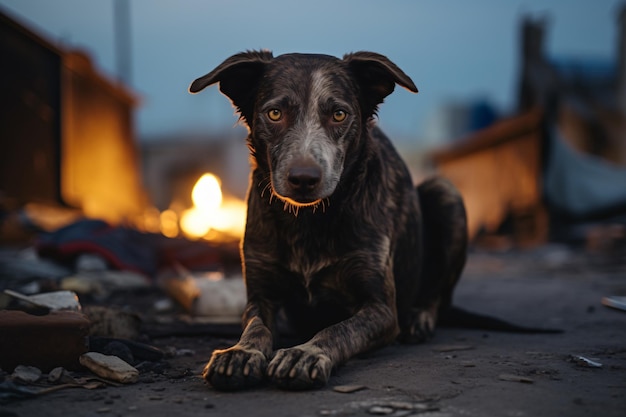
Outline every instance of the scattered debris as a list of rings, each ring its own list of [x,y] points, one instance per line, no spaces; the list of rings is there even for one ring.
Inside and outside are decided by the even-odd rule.
[[[63,279],[60,285],[62,289],[76,292],[80,295],[90,295],[96,298],[103,299],[107,297],[114,291],[129,291],[149,288],[151,284],[147,278],[143,275],[132,271],[105,270],[103,271],[98,270],[94,271],[83,271]]]
[[[31,384],[36,382],[41,379],[42,375],[42,371],[36,367],[30,366],[18,365],[14,370],[11,376],[14,381],[21,382],[27,384]]]
[[[51,370],[48,374],[47,381],[50,383],[57,383],[76,384],[77,382],[75,378],[63,367],[58,367]]]
[[[57,291],[32,295],[25,295],[7,288],[4,293],[14,298],[47,312],[64,310],[75,311],[81,311],[81,306],[76,293],[69,291]]]
[[[112,354],[110,352],[121,349],[126,352],[129,352],[134,360],[143,361],[157,362],[164,358],[167,354],[163,350],[147,344],[126,339],[122,339],[105,337],[89,336],[90,351],[106,354]],[[123,349],[120,345],[126,346]]]
[[[123,383],[133,383],[137,381],[139,374],[138,370],[122,360],[115,356],[104,355],[96,352],[89,352],[80,356],[80,363],[96,374],[104,378]]]
[[[246,305],[246,293],[244,281],[240,278],[225,278],[223,273],[217,272],[192,273],[180,265],[176,265],[172,270],[164,271],[158,279],[159,285],[191,314],[197,316],[207,316],[227,318],[236,317],[238,321]]]
[[[582,356],[574,355],[570,355],[568,359],[569,359],[569,361],[574,363],[579,366],[583,367],[594,368],[602,368],[602,364],[596,361]]]
[[[373,406],[367,410],[369,414],[378,415],[387,415],[391,414],[395,411],[394,408],[387,406],[382,406],[376,405],[374,406]]]
[[[135,339],[139,336],[139,332],[141,321],[137,314],[117,309],[98,306],[89,306],[83,310],[91,322],[90,333],[91,336],[96,336],[117,338],[124,339]]]
[[[333,391],[340,393],[352,393],[363,390],[367,388],[365,385],[341,385],[333,387]]]
[[[601,303],[606,306],[612,308],[622,311],[626,311],[626,296],[608,296],[602,298]]]
[[[513,374],[500,374],[498,377],[499,380],[506,381],[514,382],[527,383],[531,384],[535,381],[531,378],[517,375]]]
[[[449,352],[457,351],[470,350],[474,349],[475,347],[471,345],[465,345],[459,344],[461,345],[446,345],[434,346],[432,350],[436,352],[444,353]]]

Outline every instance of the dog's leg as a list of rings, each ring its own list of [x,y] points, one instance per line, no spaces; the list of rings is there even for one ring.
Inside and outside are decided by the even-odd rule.
[[[297,390],[321,387],[327,383],[333,368],[355,355],[375,348],[388,343],[394,339],[397,333],[396,317],[391,307],[381,303],[377,303],[363,308],[350,318],[322,330],[306,343],[290,348],[278,350],[275,356],[268,366],[268,377],[281,388]]]
[[[417,298],[412,313],[411,323],[401,334],[400,340],[407,343],[417,343],[427,340],[433,336],[438,316],[438,310],[450,306],[453,290],[460,276],[466,261],[467,239],[467,223],[465,209],[461,195],[450,182],[440,177],[434,177],[424,182],[417,187],[423,221],[423,240],[424,260],[422,272],[423,276]]]
[[[210,360],[204,369],[203,376],[214,388],[225,390],[233,390],[247,388],[257,385],[263,381],[267,366],[267,361],[271,356],[273,349],[273,336],[269,326],[273,325],[273,314],[270,308],[263,308],[253,301],[249,301],[244,314],[244,330],[238,343],[227,349],[214,351]]]

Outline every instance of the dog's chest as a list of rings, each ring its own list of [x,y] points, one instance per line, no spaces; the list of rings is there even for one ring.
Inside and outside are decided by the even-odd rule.
[[[329,255],[322,253],[318,250],[303,246],[291,246],[286,264],[289,271],[296,275],[301,277],[305,287],[309,287],[312,280],[317,276],[319,272],[331,266],[335,262]]]

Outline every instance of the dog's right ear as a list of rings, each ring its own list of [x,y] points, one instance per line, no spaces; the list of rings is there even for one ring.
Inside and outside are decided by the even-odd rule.
[[[272,52],[264,50],[265,51],[250,51],[237,54],[230,57],[212,71],[205,75],[193,81],[189,88],[189,92],[196,93],[213,84],[219,82],[219,87],[220,91],[230,98],[242,118],[249,126],[252,121],[252,116],[257,87],[260,80],[265,70],[265,67],[273,58]]]

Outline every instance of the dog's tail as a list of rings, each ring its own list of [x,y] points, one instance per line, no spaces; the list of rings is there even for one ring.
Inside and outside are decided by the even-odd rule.
[[[539,328],[522,326],[497,318],[472,312],[454,306],[450,306],[439,311],[438,325],[444,327],[466,328],[504,332],[515,333],[538,334],[548,334],[563,333],[562,329]]]

